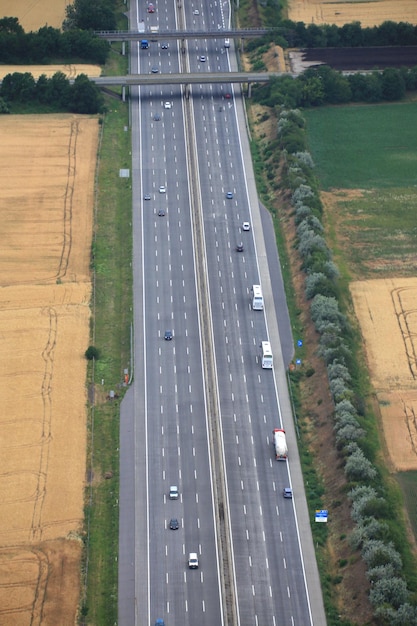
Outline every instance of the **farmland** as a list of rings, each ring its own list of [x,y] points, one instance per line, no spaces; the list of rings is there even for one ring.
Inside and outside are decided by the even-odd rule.
[[[386,21],[402,21],[417,24],[417,8],[414,0],[350,0],[346,3],[342,0],[288,0],[288,18],[295,22],[303,22],[307,24],[335,24],[339,26],[352,22],[359,21],[363,27],[378,25]]]
[[[416,257],[417,233],[414,210],[417,203],[417,189],[415,185],[416,135],[412,121],[417,113],[416,102],[397,105],[338,107],[306,112],[311,150],[324,190],[322,194],[326,227],[335,255],[335,260],[348,280],[355,313],[359,323],[372,385],[385,438],[386,460],[389,469],[394,472],[417,469],[417,432],[415,417],[417,411],[416,360],[417,314],[417,261]],[[402,478],[401,483],[406,489],[409,482]]]
[[[89,339],[91,286],[89,265],[91,248],[95,165],[99,128],[97,119],[71,115],[29,116],[0,117],[1,144],[0,149],[1,206],[2,222],[0,323],[1,351],[0,382],[3,393],[0,494],[2,498],[2,524],[0,532],[0,566],[3,584],[0,589],[0,623],[26,624],[43,623],[73,623],[78,609],[86,463],[86,362],[84,355]]]

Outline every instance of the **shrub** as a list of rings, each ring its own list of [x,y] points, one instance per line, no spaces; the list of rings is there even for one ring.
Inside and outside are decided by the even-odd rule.
[[[377,471],[370,461],[366,458],[362,450],[356,445],[357,448],[354,452],[350,454],[345,466],[345,473],[350,480],[359,481],[372,481],[377,475]]]
[[[349,372],[347,368],[344,364],[337,362],[339,361],[334,361],[327,366],[327,371],[329,380],[337,379],[341,379],[347,383],[351,381],[351,377]]]
[[[383,540],[387,534],[388,528],[387,524],[373,518],[364,518],[352,532],[349,539],[350,545],[355,549],[361,548],[364,544],[366,542],[373,539],[378,540]]]
[[[402,560],[400,555],[391,542],[387,543],[377,539],[372,539],[365,542],[362,551],[363,558],[369,568],[375,567],[381,565],[391,564],[395,571],[398,572],[402,569]]]
[[[310,169],[312,169],[315,167],[313,159],[310,153],[306,151],[301,151],[303,152],[296,152],[294,155],[298,160],[301,163],[306,167]]]
[[[377,607],[387,603],[396,608],[407,601],[410,595],[407,589],[406,583],[402,578],[394,577],[389,578],[383,578],[375,582],[372,586],[370,592],[370,600],[373,605]]]
[[[332,298],[335,294],[335,286],[333,282],[322,272],[314,272],[307,275],[305,282],[305,290],[306,298],[310,300],[318,294],[324,295]]]
[[[335,426],[336,434],[336,442],[339,444],[345,444],[352,441],[356,441],[364,437],[365,431],[361,428],[352,424],[347,424],[339,428]]]
[[[391,563],[382,565],[378,565],[372,568],[367,571],[367,576],[369,580],[373,583],[379,580],[386,578],[390,578],[395,576],[395,572],[394,568]]]
[[[353,396],[353,392],[347,385],[345,380],[341,378],[332,378],[329,383],[331,393],[335,402],[338,402],[344,399],[349,399]]]
[[[305,199],[309,197],[313,197],[314,193],[312,189],[309,185],[302,184],[295,190],[292,196],[292,204],[295,204],[300,201],[302,202]]]
[[[351,401],[347,399],[342,400],[336,404],[335,411],[336,414],[348,413],[354,416],[356,416],[356,410]]]
[[[97,348],[93,346],[89,346],[86,351],[85,354],[85,358],[88,360],[93,360],[93,359],[97,360],[100,358],[100,354],[98,349]]]
[[[312,214],[312,212],[311,208],[301,202],[301,201],[296,203],[295,208],[295,224],[298,225],[310,215]]]

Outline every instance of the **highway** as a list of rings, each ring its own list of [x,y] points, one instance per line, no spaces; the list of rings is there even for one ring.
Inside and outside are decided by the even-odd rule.
[[[122,405],[121,426],[119,598],[119,625],[152,625],[161,617],[167,625],[292,625],[325,624],[311,541],[308,537],[308,519],[299,468],[291,477],[289,471],[298,459],[275,315],[267,263],[246,138],[242,136],[242,104],[231,83],[206,84],[192,86],[190,99],[185,99],[182,87],[174,84],[134,87],[131,100],[134,271],[135,380]],[[184,56],[172,42],[166,50],[155,44],[145,51],[132,44],[130,74],[151,73],[152,67],[165,74],[229,72],[234,59],[218,40],[188,39]],[[212,5],[206,0],[183,11],[166,0],[156,3],[156,14],[145,16],[150,25],[158,23],[161,31],[175,27],[202,30],[229,26],[228,5]],[[290,462],[275,462],[271,429],[283,426],[288,431]],[[269,337],[277,355],[275,372],[261,369],[258,344]],[[268,323],[263,311],[253,311],[249,303],[252,284],[263,285]],[[187,569],[188,552],[198,552],[200,562],[197,570]],[[130,18],[133,31],[144,16],[132,4]],[[171,484],[179,485],[180,500],[168,500]],[[295,500],[284,500],[281,489],[292,485]],[[168,529],[172,516],[179,520],[179,530]],[[220,462],[213,457],[213,443],[219,446]],[[174,339],[165,341],[164,332],[170,329]],[[241,231],[244,220],[252,226],[248,232]],[[224,484],[224,498],[219,493],[218,483]],[[243,243],[243,252],[236,252],[236,243]]]

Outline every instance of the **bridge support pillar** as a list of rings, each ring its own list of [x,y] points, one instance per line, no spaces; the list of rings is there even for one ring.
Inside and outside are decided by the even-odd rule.
[[[122,86],[122,101],[125,102],[126,100],[126,87],[124,86]]]
[[[248,85],[248,98],[252,97],[251,96],[251,91],[252,83],[249,82]]]
[[[122,41],[122,55],[125,56],[126,54],[126,42],[124,41]]]
[[[185,84],[185,94],[186,100],[189,100],[190,94],[190,86],[189,84]]]

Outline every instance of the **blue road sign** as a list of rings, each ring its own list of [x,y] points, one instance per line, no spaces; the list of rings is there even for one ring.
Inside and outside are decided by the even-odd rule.
[[[316,510],[315,515],[315,521],[318,522],[327,522],[328,518],[328,510]]]
[[[297,346],[300,347],[303,345],[303,341],[299,339],[297,342]]]

